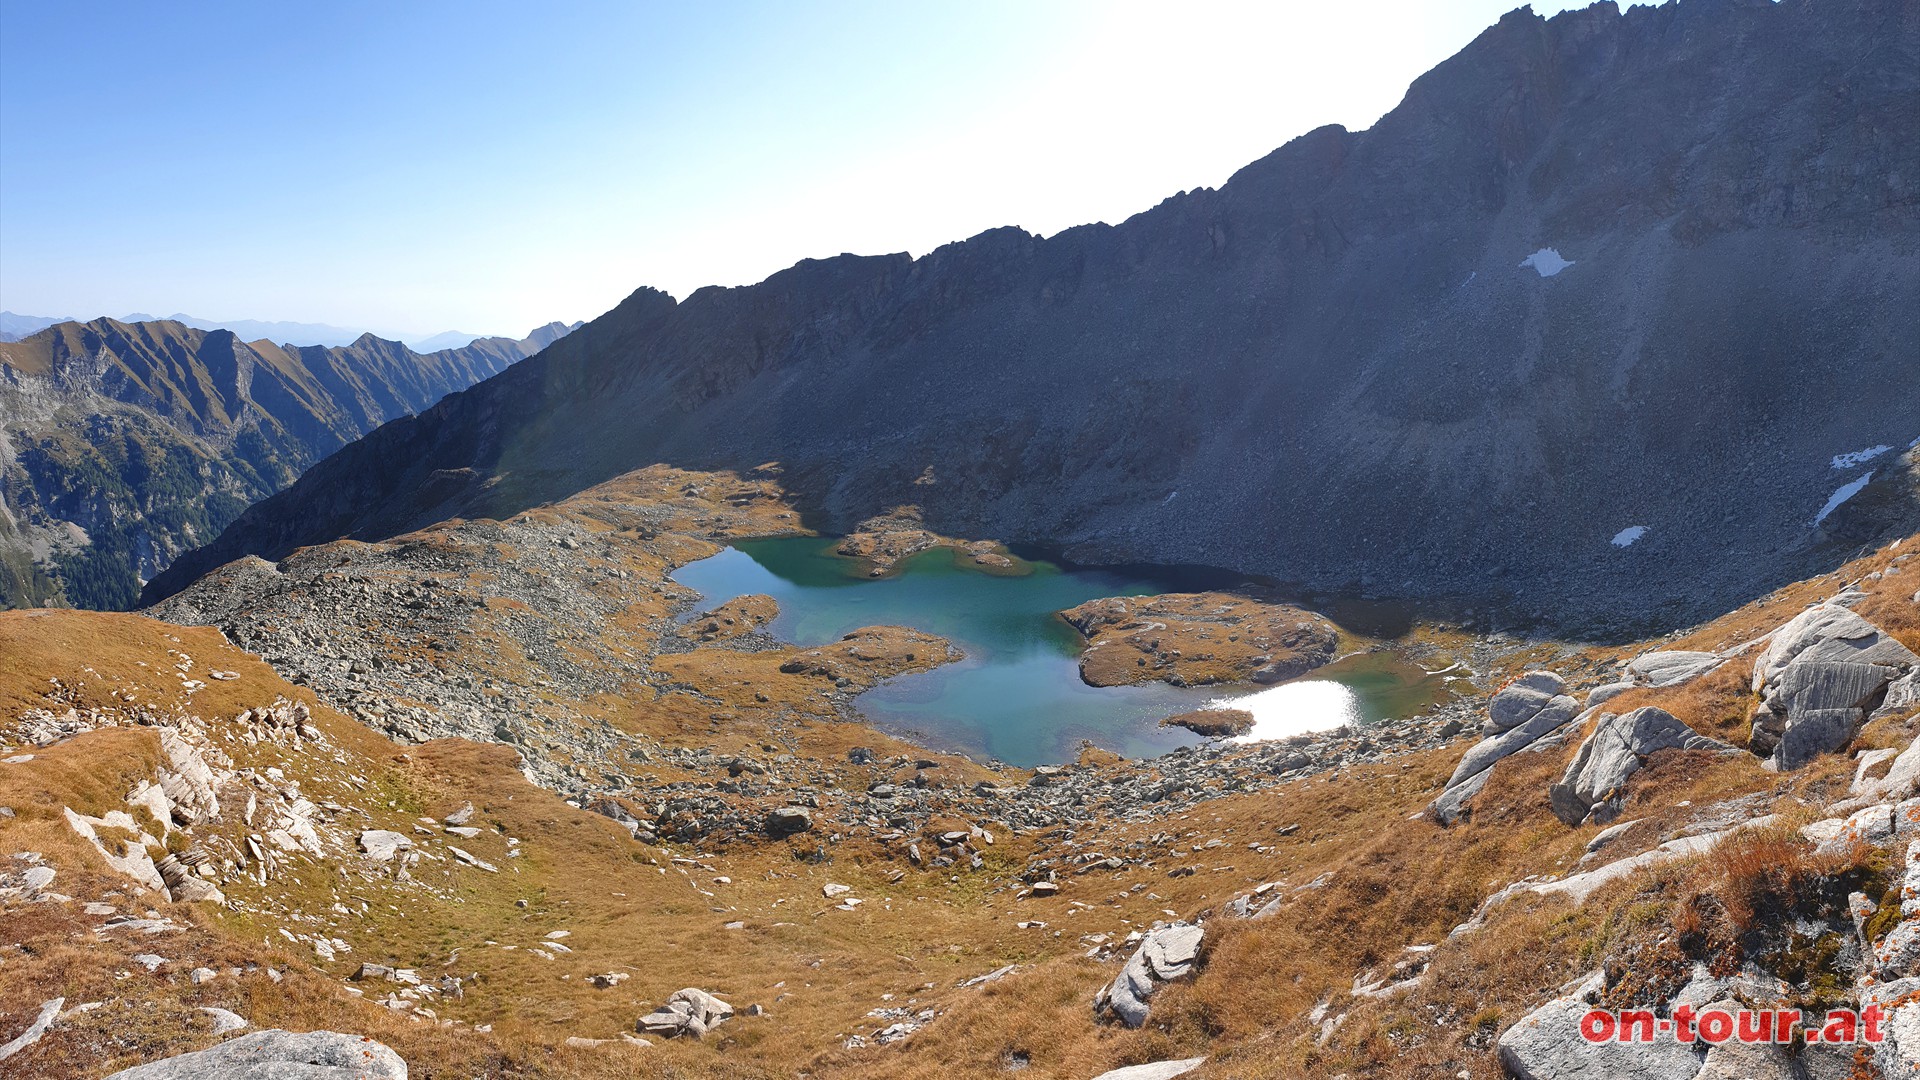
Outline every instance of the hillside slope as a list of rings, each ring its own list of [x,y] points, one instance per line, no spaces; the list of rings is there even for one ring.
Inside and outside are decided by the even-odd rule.
[[[482,338],[465,347],[422,355],[368,334],[341,348],[279,346],[267,341],[243,342],[228,330],[204,331],[172,322],[130,323],[104,319],[56,324],[17,342],[0,343],[0,606],[23,606],[62,601],[84,607],[129,608],[143,582],[162,570],[178,552],[211,539],[248,504],[288,485],[308,466],[390,419],[417,411],[536,352],[568,331],[562,323],[542,327],[527,339]]]
[[[385,543],[334,542],[280,562],[239,561],[146,616],[52,611],[0,613],[1,1037],[52,1023],[4,1066],[24,1078],[89,1075],[239,1038],[215,1023],[367,1035],[396,1049],[415,1076],[948,1078],[1006,1075],[1085,1080],[1122,1065],[1203,1059],[1191,1079],[1450,1080],[1467,1075],[1728,1077],[1907,1077],[1920,1059],[1920,912],[1901,911],[1920,883],[1920,606],[1912,536],[1671,639],[1620,649],[1458,636],[1422,659],[1466,671],[1473,688],[1432,715],[1249,745],[1215,742],[1133,762],[1100,753],[1034,771],[969,762],[851,722],[850,695],[880,676],[939,661],[938,639],[881,626],[811,649],[756,632],[716,637],[670,571],[734,538],[791,530],[797,518],[774,480],[651,468],[506,521],[452,521]],[[1566,1016],[1575,986],[1612,1006],[1676,1015],[1681,1002],[1821,1009],[1879,1001],[1897,1010],[1885,1045],[1762,1047],[1763,1061],[1739,1060],[1740,1046],[1670,1045],[1653,1073],[1622,1060],[1648,1048],[1584,1044]],[[1813,684],[1858,699],[1838,746],[1791,771],[1763,765],[1758,719]],[[1583,777],[1620,717],[1651,714],[1683,738],[1610,755],[1609,817],[1567,822],[1560,790]],[[736,1011],[702,1038],[665,1037],[652,1010],[686,989],[715,993]],[[1534,741],[1495,762],[1449,825],[1432,810],[1468,766],[1517,732]],[[1188,951],[1139,978],[1139,1009],[1111,1005],[1146,942]],[[1829,702],[1799,699],[1789,725],[1831,719]],[[1509,726],[1529,696],[1559,727]],[[1804,675],[1875,666],[1870,683]]]
[[[1815,526],[1823,502],[1874,466],[1833,467],[1834,458],[1920,436],[1920,140],[1920,22],[1903,0],[1683,1],[1620,13],[1608,4],[1547,19],[1519,10],[1412,85],[1401,104],[1365,133],[1328,127],[1301,136],[1214,189],[1183,193],[1117,226],[1089,225],[1044,238],[1005,228],[930,253],[809,260],[751,287],[701,290],[682,302],[646,288],[539,358],[350,447],[149,586],[150,603],[223,562],[340,537],[381,538],[455,514],[503,516],[650,463],[746,469],[771,460],[831,532],[902,502],[920,505],[937,531],[1059,544],[1079,559],[1214,564],[1312,586],[1403,597],[1458,596],[1588,629],[1687,621],[1841,560],[1861,544],[1920,524],[1909,476],[1898,469]]]

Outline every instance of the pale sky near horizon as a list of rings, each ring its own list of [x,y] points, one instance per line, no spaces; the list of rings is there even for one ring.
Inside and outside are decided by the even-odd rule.
[[[1411,80],[1465,45],[1518,0],[1188,0],[987,0],[946,4],[835,0],[812,3],[550,3],[355,0],[317,5],[0,0],[0,306],[21,314],[82,316],[185,312],[205,318],[322,322],[413,338],[444,330],[517,334],[552,319],[591,319],[643,284],[683,297],[702,284],[745,285],[806,257],[927,250],[1005,224],[1047,235],[1087,221],[1117,222],[1180,190],[1214,185],[1291,138],[1328,122],[1364,129],[1399,101]],[[1548,0],[1532,5],[1542,16],[1587,4]]]

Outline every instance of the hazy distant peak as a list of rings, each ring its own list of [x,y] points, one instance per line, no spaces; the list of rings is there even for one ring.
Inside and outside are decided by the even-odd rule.
[[[317,346],[333,348],[358,345],[367,340],[398,341],[420,354],[464,348],[480,340],[513,344],[521,355],[532,355],[585,324],[581,320],[570,323],[554,321],[532,329],[524,338],[449,331],[417,339],[388,339],[371,331],[320,324],[275,321],[206,319],[183,313],[160,316],[137,311],[115,318],[104,316],[92,319],[24,315],[0,310],[0,342],[18,342],[49,327],[68,322],[107,322],[124,326],[170,322],[201,331],[230,331],[243,342],[302,347]]]
[[[340,346],[349,344],[369,332],[363,329],[285,321],[265,321],[245,319],[221,320],[201,318],[183,313],[176,313],[166,317],[190,327],[204,330],[227,329],[243,340],[269,339],[278,343],[303,346]],[[132,321],[152,321],[146,319]]]
[[[0,341],[17,341],[27,336],[53,325],[74,320],[68,317],[46,317],[22,315],[7,311],[0,311]]]
[[[546,347],[584,324],[581,320],[570,323],[553,321],[530,330],[524,338],[516,339],[503,335],[472,334],[452,331],[405,342],[414,350],[423,353],[467,346],[476,341],[489,340],[516,342],[529,355]]]
[[[458,331],[447,331],[416,339],[410,338],[402,339],[408,346],[418,352],[426,353],[446,349],[463,347],[476,340],[495,335],[475,334]]]

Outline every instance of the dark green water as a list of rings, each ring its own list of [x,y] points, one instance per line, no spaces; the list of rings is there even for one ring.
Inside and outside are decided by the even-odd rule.
[[[1150,756],[1200,739],[1181,728],[1159,728],[1159,719],[1231,698],[1257,716],[1256,734],[1269,737],[1412,714],[1444,694],[1444,680],[1377,653],[1348,659],[1296,682],[1262,691],[1177,688],[1158,683],[1135,687],[1093,688],[1080,681],[1077,666],[1080,636],[1055,613],[1094,598],[1220,587],[1217,572],[1150,569],[1070,568],[1040,559],[1023,561],[1024,573],[986,573],[950,549],[929,550],[904,561],[889,577],[870,578],[864,563],[834,555],[832,538],[784,538],[744,542],[676,572],[673,579],[703,594],[703,610],[743,594],[767,594],[779,601],[780,615],[768,629],[777,637],[804,645],[824,644],[864,625],[904,625],[947,638],[967,654],[963,661],[893,680],[862,695],[857,702],[871,722],[927,744],[1023,766],[1071,760],[1083,740],[1129,756]]]

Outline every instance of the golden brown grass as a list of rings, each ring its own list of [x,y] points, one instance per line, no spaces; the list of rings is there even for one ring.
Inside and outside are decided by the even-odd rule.
[[[983,873],[925,872],[903,862],[904,842],[815,836],[715,850],[636,844],[607,819],[576,810],[521,778],[511,749],[447,740],[404,749],[321,707],[315,717],[368,786],[343,786],[325,769],[302,785],[315,796],[368,807],[369,823],[399,829],[472,800],[485,834],[463,847],[503,868],[499,875],[423,863],[418,876],[440,896],[349,878],[326,864],[297,865],[267,888],[232,887],[245,910],[221,912],[154,904],[191,927],[160,945],[104,938],[57,904],[8,909],[0,960],[0,1026],[23,1024],[46,991],[108,1003],[25,1057],[26,1076],[96,1071],[209,1042],[193,1006],[222,1005],[265,1025],[362,1031],[399,1049],[419,1076],[956,1077],[997,1075],[1019,1055],[1033,1078],[1080,1078],[1123,1064],[1208,1052],[1207,1076],[1447,1077],[1490,1073],[1492,1036],[1572,978],[1672,933],[1763,922],[1770,905],[1801,903],[1819,865],[1782,837],[1763,836],[1690,864],[1621,881],[1576,910],[1561,899],[1520,898],[1493,912],[1483,929],[1436,949],[1426,981],[1405,997],[1361,1002],[1348,995],[1356,975],[1394,962],[1408,944],[1439,943],[1490,894],[1524,875],[1571,871],[1595,829],[1569,829],[1552,816],[1545,795],[1571,750],[1517,755],[1498,765],[1469,822],[1446,831],[1416,817],[1458,761],[1457,746],[1189,806],[1147,824],[1102,824],[1064,832],[999,837]],[[132,616],[18,613],[0,616],[0,722],[45,701],[51,674],[78,704],[111,704],[110,690],[138,685],[141,700],[216,717],[300,691],[205,630],[184,630]],[[670,660],[688,686],[633,705],[619,695],[586,703],[591,714],[686,745],[757,754],[771,741],[811,762],[839,764],[844,784],[903,777],[893,767],[844,768],[849,747],[940,759],[942,783],[997,775],[948,755],[931,755],[818,709],[817,677],[777,671],[780,656],[702,650]],[[45,851],[75,896],[124,888],[58,820],[60,805],[97,812],[116,804],[157,759],[151,734],[119,729],[86,735],[0,770],[0,802],[19,809],[6,848]],[[1137,1033],[1093,1023],[1090,997],[1118,968],[1084,957],[1091,934],[1116,938],[1161,918],[1205,915],[1264,881],[1282,881],[1283,913],[1261,922],[1211,917],[1201,972],[1156,997],[1152,1023]],[[1843,788],[1847,763],[1834,758],[1791,778],[1765,773],[1751,760],[1668,753],[1635,777],[1627,801],[1643,846],[1688,825],[1692,808],[1764,791],[1780,806]],[[632,500],[672,501],[675,529],[796,529],[765,480],[729,480],[721,495],[743,498],[741,517],[717,509],[701,475],[662,470],[548,512],[640,534]],[[730,1021],[705,1042],[567,1050],[565,1036],[610,1037],[672,991],[691,984],[771,1013]],[[412,1021],[348,994],[339,980],[363,959],[470,977],[466,999],[438,1007],[459,1029]],[[280,944],[272,902],[323,914],[335,900],[367,899],[369,915],[328,921],[355,951],[330,965]],[[1637,696],[1726,738],[1744,691],[1737,665],[1691,685]],[[1010,880],[1032,860],[1100,849],[1144,858],[1121,870],[1067,875],[1060,897],[1014,901]],[[128,968],[127,955],[150,948],[222,967],[271,963],[287,977],[224,976],[202,987]],[[898,1047],[841,1048],[845,1037],[887,1025],[868,1011],[883,1005],[938,1008],[940,1017]],[[1798,590],[1695,632],[1699,642],[1733,637],[1798,610]],[[168,648],[243,675],[184,699],[168,666]],[[706,540],[662,534],[650,541],[651,571],[713,549]],[[1514,665],[1586,669],[1606,656],[1539,649],[1508,657]],[[526,947],[552,929],[570,929],[573,954],[539,960]],[[828,881],[850,884],[867,903],[851,913],[830,909],[819,890]],[[1003,981],[962,991],[956,983],[1010,962],[1020,967]],[[1305,1015],[1321,1002],[1345,1021],[1325,1038]],[[585,976],[620,969],[634,976],[612,990],[592,990]],[[500,677],[524,677],[524,657],[503,649]],[[1737,898],[1721,910],[1683,901],[1718,890]],[[655,615],[649,599],[631,611],[636,627]],[[661,783],[693,776],[649,763]],[[1896,611],[1882,625],[1909,635]]]
[[[1716,899],[1735,937],[1753,930],[1763,914],[1776,915],[1805,905],[1811,891],[1823,887],[1829,880],[1865,866],[1867,854],[1864,844],[1840,853],[1821,854],[1793,828],[1774,826],[1740,831],[1722,840],[1708,853],[1697,873],[1703,888],[1694,896],[1711,895]]]
[[[1835,595],[1850,584],[1869,594],[1853,607],[1855,611],[1887,629],[1911,648],[1920,647],[1920,622],[1910,598],[1920,585],[1920,560],[1908,559],[1890,577],[1883,572],[1901,556],[1920,553],[1920,534],[1886,544],[1829,572],[1786,585],[1725,615],[1659,643],[1660,648],[1725,652],[1767,634],[1811,605]],[[1642,643],[1612,651],[1624,659],[1647,649]]]
[[[509,749],[448,740],[402,750],[369,737],[367,765],[387,761],[379,781],[404,815],[441,814],[470,798],[493,833],[468,848],[505,868],[505,834],[524,840],[513,878],[445,871],[434,881],[463,902],[413,905],[353,928],[354,960],[331,966],[336,976],[363,959],[480,976],[468,998],[441,1014],[495,1026],[489,1037],[413,1023],[349,997],[321,973],[270,984],[250,976],[197,988],[161,983],[140,999],[156,1022],[112,1044],[90,1026],[50,1042],[48,1062],[130,1061],[204,1042],[191,1026],[165,1034],[191,1003],[221,1004],[262,1023],[362,1031],[397,1047],[421,1076],[538,1075],[622,1076],[644,1067],[661,1075],[917,1077],[992,1075],[1020,1053],[1036,1077],[1084,1077],[1121,1064],[1213,1051],[1212,1076],[1443,1075],[1484,1061],[1486,1035],[1595,956],[1596,919],[1556,903],[1517,904],[1463,944],[1442,949],[1419,1008],[1460,1020],[1458,1035],[1414,1022],[1411,1002],[1362,1005],[1324,1048],[1302,1016],[1322,999],[1347,1012],[1346,990],[1359,970],[1392,961],[1406,944],[1439,941],[1489,893],[1523,873],[1571,866],[1590,830],[1568,830],[1550,815],[1543,795],[1564,754],[1520,755],[1500,765],[1469,825],[1447,831],[1410,818],[1444,782],[1456,752],[1443,750],[1188,808],[1150,825],[1100,829],[1092,838],[1115,851],[1160,831],[1179,837],[1142,867],[1070,878],[1061,898],[1019,902],[994,889],[1033,856],[1061,850],[1045,838],[1000,837],[989,873],[950,879],[914,870],[897,885],[898,850],[869,842],[836,844],[825,867],[794,858],[808,843],[741,848],[674,867],[666,850],[635,845],[602,819],[575,811],[519,778]],[[1080,934],[1144,926],[1166,909],[1191,918],[1268,879],[1299,887],[1331,873],[1323,886],[1295,894],[1279,918],[1251,923],[1215,917],[1201,976],[1160,994],[1150,1027],[1136,1033],[1093,1024],[1089,999],[1116,969],[1081,957]],[[771,1018],[738,1018],[705,1043],[570,1051],[556,1045],[568,1034],[609,1037],[681,984],[715,989],[737,1004],[764,1003]],[[840,1050],[843,1037],[885,1026],[866,1011],[912,999],[944,1013],[900,1047]],[[260,945],[270,921],[251,915],[197,913],[216,946],[304,972],[309,962]],[[1752,779],[1654,767],[1646,780],[1665,793],[1708,794]],[[826,723],[806,725],[820,752],[878,741],[869,728]],[[534,960],[523,947],[553,928],[572,929],[575,953],[559,961]],[[818,889],[828,879],[848,883],[870,902],[855,913],[827,911]],[[57,749],[92,756],[95,743],[151,741],[141,732],[100,732]],[[1006,980],[964,992],[953,984],[1011,961],[1023,966]],[[151,760],[135,754],[119,779],[98,782],[95,796],[110,801]],[[587,989],[585,974],[625,968],[636,976],[612,991]],[[318,878],[284,888],[312,909],[334,888]],[[122,628],[121,663],[141,655],[137,620]],[[1194,854],[1185,846],[1218,837],[1229,846]],[[1038,917],[1050,927],[1022,930],[1012,923]],[[1166,878],[1180,864],[1199,868],[1192,877]],[[210,647],[205,662],[236,663]],[[50,788],[75,779],[48,773]],[[322,713],[331,728],[351,722]]]
[[[865,1018],[886,993],[936,1004],[983,996],[953,984],[1008,962],[1039,964],[1083,1000],[1107,972],[1081,960],[1055,972],[1050,964],[1077,951],[1076,937],[1014,927],[1024,917],[1073,926],[1072,898],[1101,902],[1105,929],[1144,924],[1161,903],[1191,904],[1193,895],[1105,900],[1128,881],[1073,878],[1066,897],[1017,905],[998,887],[1025,863],[1029,841],[1001,835],[984,874],[943,875],[907,868],[895,847],[864,841],[833,845],[825,866],[802,860],[817,838],[708,855],[636,845],[608,820],[566,806],[520,778],[513,750],[449,740],[401,749],[323,708],[315,717],[371,784],[364,794],[307,776],[302,789],[315,798],[371,805],[371,824],[407,830],[411,818],[474,802],[485,834],[462,846],[503,869],[492,876],[443,864],[421,864],[415,876],[445,894],[433,901],[378,881],[341,880],[327,864],[299,864],[264,889],[231,882],[228,890],[250,910],[223,913],[154,905],[199,926],[195,937],[168,939],[160,951],[216,966],[268,962],[308,974],[273,985],[254,975],[193,988],[176,979],[146,979],[134,1004],[156,1020],[115,1043],[90,1022],[49,1036],[43,1075],[60,1075],[71,1063],[122,1064],[206,1042],[204,1026],[172,1026],[190,1003],[220,1004],[262,1023],[362,1031],[396,1045],[422,1076],[495,1074],[622,1075],[636,1066],[633,1051],[611,1046],[581,1053],[555,1047],[567,1035],[610,1037],[671,991],[687,984],[717,990],[738,1004],[766,1003],[774,1019],[740,1017],[706,1043],[661,1045],[643,1053],[666,1074],[774,1076],[886,1021]],[[59,673],[78,705],[111,705],[113,689],[157,701],[173,679],[165,649],[191,646],[197,664],[242,670],[238,683],[213,683],[186,708],[216,716],[295,691],[204,631],[185,631],[138,617],[56,613],[0,617],[9,661],[24,671]],[[0,796],[22,814],[7,831],[78,883],[94,858],[57,816],[62,804],[97,813],[114,806],[155,764],[153,735],[141,730],[103,730],[69,740],[1,773]],[[477,977],[464,1001],[439,1006],[442,1016],[495,1025],[491,1037],[406,1021],[347,995],[336,980],[363,959]],[[269,900],[312,914],[356,897],[371,900],[372,913],[328,928],[354,944],[353,956],[327,965],[248,942],[276,941],[281,917],[257,907]],[[0,965],[0,986],[17,1001],[72,983],[74,997],[119,1002],[99,983],[68,979],[49,967]],[[856,725],[820,723],[807,729],[822,751],[886,742]],[[549,929],[571,929],[573,953],[558,960],[535,959],[525,947]],[[829,880],[851,884],[869,903],[853,913],[826,910],[819,888]],[[110,981],[125,955],[98,951],[61,959]],[[592,990],[585,975],[624,968],[636,977],[612,991]],[[33,703],[33,690],[11,678],[14,705]],[[101,871],[86,892],[104,896],[116,881]],[[894,1053],[827,1051],[855,1062]],[[521,839],[522,858],[508,858],[505,837]]]
[[[1662,708],[1698,732],[1738,746],[1746,746],[1751,734],[1751,714],[1759,699],[1750,689],[1753,661],[1744,658],[1731,661],[1708,673],[1675,687],[1662,689],[1646,688],[1630,690],[1608,701],[1606,711],[1622,714],[1649,705]]]

